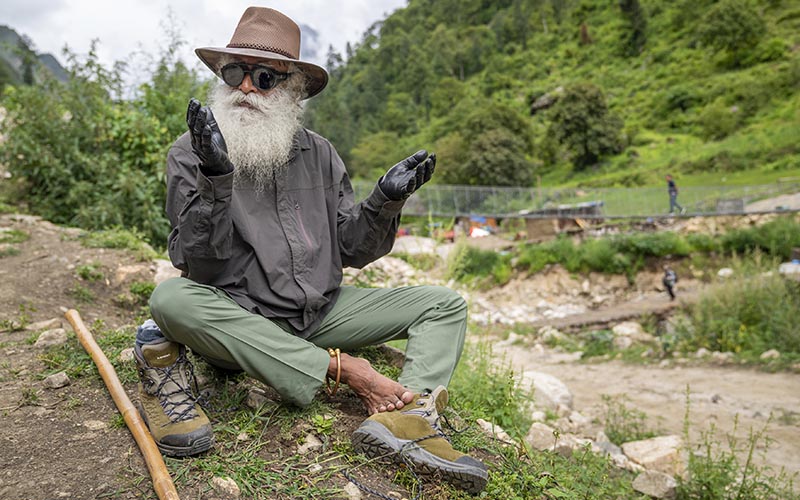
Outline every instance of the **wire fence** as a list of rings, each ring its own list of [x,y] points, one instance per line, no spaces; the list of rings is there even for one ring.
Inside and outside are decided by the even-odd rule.
[[[660,217],[669,214],[670,203],[666,187],[636,188],[543,188],[485,187],[458,185],[427,185],[412,196],[405,204],[403,213],[408,215],[454,217],[477,215],[500,218],[553,218],[562,217],[601,218],[635,218]],[[677,201],[685,210],[685,215],[726,215],[791,211],[798,211],[798,203],[791,201],[787,195],[797,194],[800,199],[800,179],[794,178],[787,181],[761,185],[737,186],[681,186]],[[375,186],[372,182],[355,182],[356,199],[364,199]]]

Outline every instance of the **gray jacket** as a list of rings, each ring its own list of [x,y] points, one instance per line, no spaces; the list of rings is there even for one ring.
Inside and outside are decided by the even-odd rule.
[[[209,177],[200,172],[198,158],[192,151],[188,132],[180,137],[170,149],[167,159],[167,212],[172,228],[168,243],[171,261],[188,279],[222,289],[245,309],[268,318],[286,319],[298,336],[306,338],[315,330],[336,299],[341,282],[343,266],[362,267],[389,252],[394,242],[403,201],[390,201],[377,186],[364,201],[355,205],[353,191],[344,164],[329,142],[313,132],[303,129],[297,134],[288,166],[277,177],[273,187],[259,194],[246,185],[233,187],[233,174]]]

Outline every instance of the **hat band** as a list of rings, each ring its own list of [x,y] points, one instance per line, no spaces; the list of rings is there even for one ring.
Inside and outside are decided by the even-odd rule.
[[[253,43],[231,43],[227,45],[227,48],[243,48],[259,50],[276,53],[282,55],[291,59],[297,60],[299,58],[285,50],[275,47],[267,46],[259,44]]]

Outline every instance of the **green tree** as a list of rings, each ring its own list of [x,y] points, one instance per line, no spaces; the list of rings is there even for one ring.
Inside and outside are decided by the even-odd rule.
[[[619,6],[626,21],[626,26],[622,36],[622,42],[623,54],[627,56],[636,56],[640,54],[643,49],[646,42],[646,29],[647,23],[645,15],[638,0],[619,0]]]
[[[552,110],[548,130],[548,136],[559,145],[566,148],[576,170],[581,170],[596,164],[604,155],[621,151],[620,134],[623,124],[621,119],[609,112],[603,92],[600,88],[590,83],[579,83],[566,88],[563,95]]]
[[[745,0],[722,0],[710,9],[703,18],[699,30],[699,38],[705,44],[713,48],[717,52],[725,52],[730,59],[730,63],[734,66],[739,66],[745,54],[756,46],[767,31],[765,23],[759,14],[751,4]]]

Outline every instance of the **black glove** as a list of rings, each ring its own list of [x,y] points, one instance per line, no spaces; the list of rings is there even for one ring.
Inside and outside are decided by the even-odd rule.
[[[207,107],[202,106],[197,99],[192,98],[189,103],[186,116],[187,125],[190,133],[192,149],[201,161],[201,169],[205,175],[223,175],[232,172],[234,168],[228,157],[226,143],[211,110]]]
[[[428,155],[427,151],[421,150],[393,166],[378,182],[380,189],[389,199],[397,201],[406,199],[431,178],[435,168],[436,158],[435,153]]]

